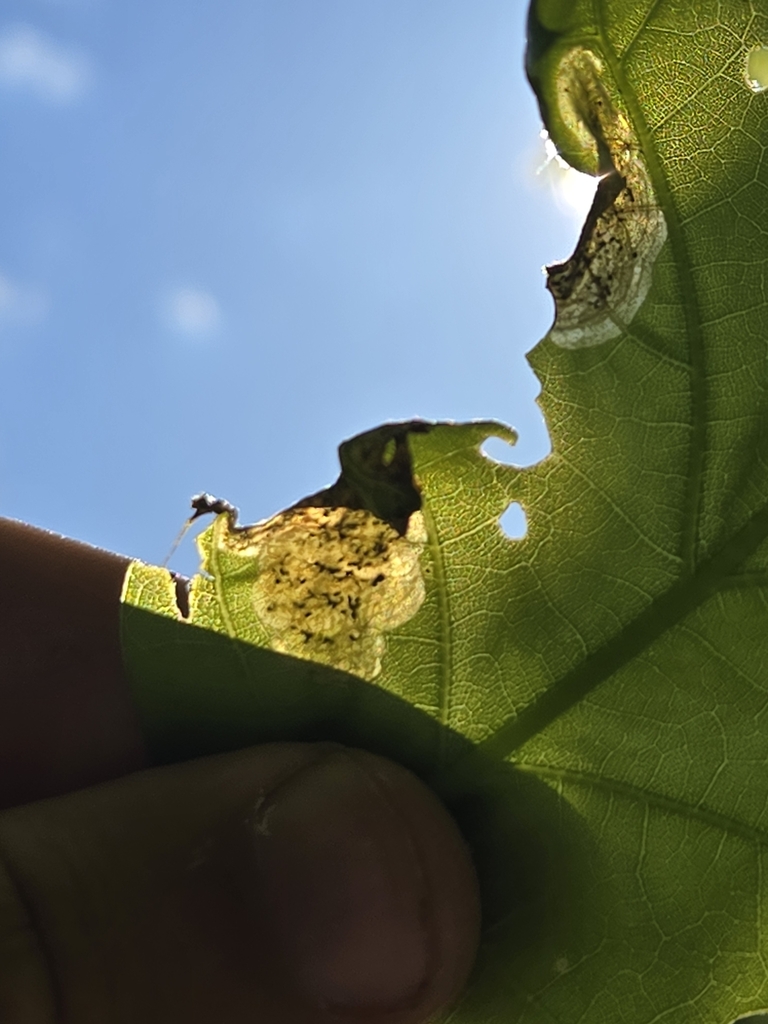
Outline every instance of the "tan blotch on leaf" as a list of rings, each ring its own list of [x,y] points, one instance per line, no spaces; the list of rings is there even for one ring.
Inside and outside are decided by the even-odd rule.
[[[379,674],[386,645],[384,634],[408,621],[420,608],[425,595],[420,559],[427,539],[421,512],[412,513],[405,537],[365,509],[306,507],[285,511],[264,523],[228,534],[224,543],[239,555],[254,559],[259,568],[252,588],[253,612],[270,635],[272,648],[283,653],[314,660],[371,680]]]
[[[603,66],[597,55],[579,47],[565,55],[558,71],[558,100],[560,116],[572,135],[583,142],[586,151],[596,151],[596,166],[602,176],[576,248],[569,260],[547,267],[547,285],[556,303],[556,320],[548,336],[559,345],[566,348],[595,346],[618,336],[632,320],[646,298],[651,285],[653,265],[667,237],[666,221],[655,197],[638,142],[625,115],[613,106],[602,81]]]

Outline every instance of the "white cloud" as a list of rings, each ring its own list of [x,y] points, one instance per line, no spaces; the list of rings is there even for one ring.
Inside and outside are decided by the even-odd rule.
[[[48,306],[48,301],[40,289],[13,281],[5,275],[0,272],[0,329],[10,325],[34,325],[42,321],[46,317]]]
[[[59,104],[70,103],[80,98],[89,87],[92,75],[90,63],[84,55],[61,46],[29,26],[15,26],[0,33],[0,84],[8,88],[27,89],[47,101]]]
[[[182,287],[171,291],[166,297],[164,305],[166,319],[171,327],[178,332],[193,336],[203,336],[211,334],[220,326],[221,316],[219,304],[212,294],[202,289],[189,287]]]

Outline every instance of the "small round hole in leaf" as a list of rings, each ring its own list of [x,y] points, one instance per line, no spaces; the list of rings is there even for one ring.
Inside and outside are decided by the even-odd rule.
[[[768,90],[768,45],[760,44],[751,49],[747,55],[746,68],[746,74],[747,84],[754,93],[761,93]]]
[[[527,533],[527,518],[525,512],[519,502],[511,502],[499,519],[499,523],[502,531],[507,538],[511,540],[520,540],[524,539]]]

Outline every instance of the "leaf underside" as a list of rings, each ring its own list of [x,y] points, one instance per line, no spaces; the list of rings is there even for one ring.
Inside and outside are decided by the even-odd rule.
[[[750,89],[744,71],[750,50],[768,40],[766,0],[541,0],[532,8],[528,70],[552,138],[572,165],[603,175],[596,206],[570,264],[549,269],[558,315],[553,331],[531,352],[554,450],[539,466],[522,470],[492,462],[479,451],[489,435],[515,441],[509,429],[492,423],[390,426],[342,445],[342,477],[334,487],[257,527],[241,528],[223,511],[201,538],[204,572],[192,583],[190,619],[182,618],[166,571],[133,563],[126,582],[123,627],[125,654],[158,760],[188,756],[270,738],[338,738],[398,757],[430,780],[455,812],[476,854],[485,908],[484,942],[475,976],[450,1021],[543,1024],[723,1024],[768,1005],[768,695],[768,98]],[[508,541],[497,521],[512,500],[523,505],[529,523],[524,540]]]

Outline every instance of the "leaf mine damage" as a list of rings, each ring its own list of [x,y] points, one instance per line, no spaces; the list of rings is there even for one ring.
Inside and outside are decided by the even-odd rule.
[[[668,235],[664,216],[656,201],[638,143],[626,117],[614,107],[602,82],[602,63],[594,53],[581,47],[567,52],[558,69],[558,102],[560,115],[567,129],[589,152],[596,152],[596,166],[600,179],[596,194],[573,255],[567,260],[547,267],[547,286],[555,301],[556,317],[548,337],[564,348],[596,346],[618,336],[639,310],[651,286],[653,265]]]
[[[424,585],[419,562],[426,539],[421,513],[415,512],[404,536],[365,509],[308,507],[288,510],[263,524],[230,533],[224,540],[230,551],[254,560],[260,568],[252,589],[253,611],[270,635],[272,649],[291,655],[309,658],[372,680],[380,672],[385,646],[384,633],[408,621],[416,612],[424,600]]]
[[[370,680],[378,676],[386,646],[385,633],[407,622],[419,609],[426,595],[420,561],[427,537],[420,509],[421,499],[412,476],[407,434],[429,429],[424,423],[387,425],[344,443],[340,449],[342,472],[335,484],[269,519],[253,526],[237,527],[235,512],[224,510],[199,541],[205,568],[225,586],[244,572],[248,575],[251,609],[275,651],[327,664]]]

